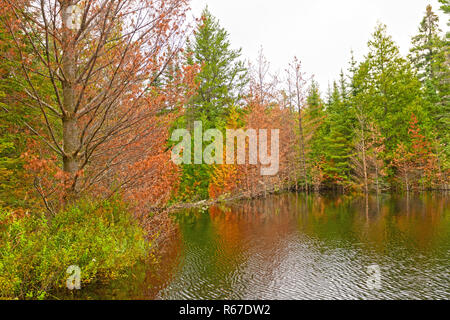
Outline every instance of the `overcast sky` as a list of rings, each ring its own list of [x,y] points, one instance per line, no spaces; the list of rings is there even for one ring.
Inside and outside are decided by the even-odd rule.
[[[255,60],[261,46],[274,71],[279,70],[283,71],[291,59],[296,56],[302,61],[305,72],[309,75],[314,74],[321,87],[322,92],[326,91],[328,83],[338,78],[341,68],[347,68],[352,48],[358,61],[367,53],[367,43],[378,21],[386,24],[389,33],[400,47],[402,54],[408,54],[411,37],[416,34],[427,5],[431,4],[435,12],[438,12],[441,19],[441,29],[447,30],[444,16],[439,9],[438,0],[192,0],[192,13],[199,16],[203,8],[207,5],[214,16],[218,18],[221,24],[229,32],[232,46],[236,48],[242,47],[244,59]]]

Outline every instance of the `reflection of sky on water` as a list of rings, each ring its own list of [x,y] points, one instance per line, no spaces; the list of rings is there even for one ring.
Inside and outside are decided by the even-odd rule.
[[[291,194],[246,202],[221,208],[215,207],[204,213],[190,211],[177,217],[183,239],[183,256],[179,270],[164,289],[159,294],[159,298],[178,299],[318,299],[450,298],[449,285],[449,238],[450,226],[448,200],[445,196],[433,195],[406,198],[387,196],[381,198],[357,199],[343,196],[339,197],[298,196]],[[369,290],[367,286],[367,266],[378,263],[382,273],[382,290]]]

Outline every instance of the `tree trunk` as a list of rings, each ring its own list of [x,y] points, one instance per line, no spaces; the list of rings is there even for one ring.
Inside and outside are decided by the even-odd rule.
[[[376,177],[375,175],[376,181],[376,188],[377,196],[380,192],[379,183],[379,170],[377,160],[375,157],[375,173]]]
[[[405,172],[405,181],[407,193],[409,194],[410,191],[409,187],[409,183],[408,174],[409,173]]]
[[[303,173],[303,177],[305,185],[305,189],[307,193],[309,190],[308,182],[307,177],[307,172],[305,154],[305,149],[304,138],[302,121],[302,117],[300,103],[299,101],[299,122],[300,142],[300,152],[302,168]]]
[[[367,167],[366,150],[366,146],[364,134],[363,130],[361,130],[362,132],[362,155],[363,165],[364,183],[364,190],[367,195],[369,191],[368,186],[368,178]]]
[[[366,192],[365,197],[365,207],[366,219],[368,223],[369,221],[369,196]]]
[[[77,174],[80,168],[78,153],[79,145],[79,129],[77,123],[77,117],[75,108],[76,102],[75,84],[76,80],[76,73],[75,34],[74,30],[69,29],[67,22],[69,19],[73,19],[72,15],[68,10],[73,1],[61,1],[61,12],[63,23],[63,47],[62,71],[65,79],[62,83],[63,97],[63,115],[62,119],[63,133],[63,170],[67,175],[66,186],[67,188],[65,198],[66,201],[70,201],[76,194],[77,178]]]

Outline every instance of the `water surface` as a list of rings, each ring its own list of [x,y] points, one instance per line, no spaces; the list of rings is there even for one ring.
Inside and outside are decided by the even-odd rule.
[[[428,194],[404,196],[387,195],[366,197],[355,197],[339,195],[299,195],[294,193],[267,197],[269,198],[214,206],[206,210],[188,210],[172,215],[178,234],[170,240],[159,264],[147,264],[131,271],[132,276],[125,280],[81,290],[76,297],[102,299],[337,299],[450,299],[450,196],[443,194]],[[380,272],[380,283],[367,281],[372,277],[367,267],[376,265]]]
[[[403,197],[387,195],[367,198],[361,197],[284,194],[264,199],[212,207],[208,210],[189,210],[177,214],[174,218],[179,227],[181,239],[177,245],[179,252],[175,268],[171,271],[156,295],[158,299],[450,299],[450,229],[449,198],[444,195],[432,194]],[[378,265],[380,270],[381,288],[367,283],[370,278],[368,266]]]

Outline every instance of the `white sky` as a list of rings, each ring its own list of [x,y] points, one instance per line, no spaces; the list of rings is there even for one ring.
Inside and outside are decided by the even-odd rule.
[[[347,69],[352,48],[358,61],[367,53],[367,43],[378,21],[387,25],[389,33],[400,47],[402,54],[406,55],[409,50],[411,37],[416,34],[427,5],[431,4],[434,10],[441,17],[441,30],[448,30],[445,16],[439,9],[438,0],[191,0],[192,14],[198,16],[207,4],[212,14],[220,20],[220,24],[230,33],[231,44],[235,48],[243,47],[243,59],[255,60],[261,46],[274,71],[283,71],[295,55],[303,62],[304,71],[310,76],[314,74],[321,87],[322,92],[326,91],[328,83],[338,78],[341,68]]]

